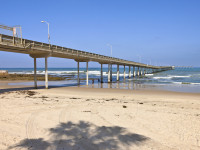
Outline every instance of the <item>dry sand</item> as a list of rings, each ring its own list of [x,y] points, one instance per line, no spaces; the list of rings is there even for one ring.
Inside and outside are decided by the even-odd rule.
[[[19,91],[5,90],[0,90],[0,150],[10,149],[25,150],[94,150],[145,150],[152,149],[156,150],[179,149],[183,150],[194,149],[200,149],[200,94],[179,93],[162,91],[140,90],[101,89],[97,89],[78,87],[60,87],[47,90],[43,89],[35,90],[23,90]],[[8,89],[8,87],[3,88]]]

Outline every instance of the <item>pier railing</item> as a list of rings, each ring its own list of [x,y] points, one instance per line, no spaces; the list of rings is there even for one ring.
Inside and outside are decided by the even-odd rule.
[[[73,59],[77,61],[83,62],[92,61],[98,62],[102,64],[117,64],[121,65],[132,66],[156,69],[160,69],[164,68],[167,69],[171,68],[171,66],[165,67],[167,66],[154,66],[141,63],[133,62],[135,61],[130,61],[113,57],[106,56],[98,54],[88,52],[74,49],[49,44],[35,41],[13,37],[8,35],[0,34],[0,44],[6,46],[8,46],[14,48],[19,49],[25,53],[30,54],[36,51],[39,53],[48,53],[53,57],[60,57]]]

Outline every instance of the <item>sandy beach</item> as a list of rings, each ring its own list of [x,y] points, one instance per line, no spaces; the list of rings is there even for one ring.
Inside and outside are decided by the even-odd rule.
[[[101,89],[82,87],[60,87],[34,90],[27,87],[10,87],[1,85],[0,96],[0,150],[4,150],[8,149],[13,150],[17,149],[24,150],[30,149],[35,150],[111,150],[109,149],[120,150],[153,149],[157,150],[178,149],[186,150],[191,149],[200,149],[200,94],[184,93],[162,91],[144,90]]]
[[[1,0],[0,42],[0,150],[200,150],[200,41],[200,0],[159,0],[131,0],[127,1],[119,0],[86,0],[36,1],[11,1]]]

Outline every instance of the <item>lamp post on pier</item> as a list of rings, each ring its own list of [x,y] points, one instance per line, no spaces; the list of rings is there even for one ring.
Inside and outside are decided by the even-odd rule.
[[[112,63],[109,64],[110,76],[110,81],[112,81]],[[112,45],[111,44],[107,44],[109,47],[110,45],[110,52],[111,52],[110,56],[112,57]]]
[[[46,23],[48,26],[48,41],[50,45],[50,38],[49,27],[49,23],[46,21],[41,21],[41,23]]]
[[[47,68],[48,62],[47,63],[48,56],[46,56],[45,59],[45,88],[48,89],[48,72]],[[48,36],[49,48],[50,46],[50,38],[49,27],[49,23],[46,21],[41,21],[41,23],[46,23],[48,26]]]

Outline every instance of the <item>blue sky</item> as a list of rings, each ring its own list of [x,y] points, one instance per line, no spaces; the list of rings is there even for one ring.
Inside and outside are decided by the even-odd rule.
[[[0,24],[11,26],[18,25],[22,25],[23,38],[34,40],[42,42],[47,42],[47,25],[40,22],[42,20],[47,20],[50,24],[51,43],[63,46],[105,55],[110,55],[110,49],[107,45],[109,42],[113,47],[113,57],[119,57],[125,59],[139,62],[141,57],[141,62],[156,65],[171,65],[200,66],[200,1],[198,0],[59,0],[55,1],[51,0],[29,0],[15,0],[11,1],[2,1],[0,12]],[[28,55],[4,52],[0,52],[0,68],[5,67],[33,67],[33,60]],[[49,67],[77,67],[75,61],[71,60],[56,58],[49,58]],[[38,59],[38,67],[44,67],[44,59]],[[99,63],[89,63],[90,67],[99,67]],[[81,63],[81,67],[85,67],[85,63]]]

